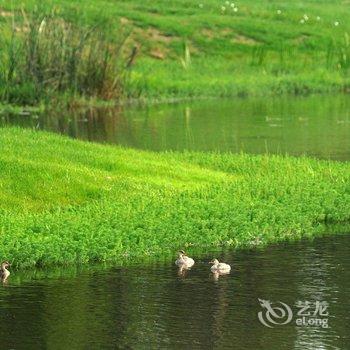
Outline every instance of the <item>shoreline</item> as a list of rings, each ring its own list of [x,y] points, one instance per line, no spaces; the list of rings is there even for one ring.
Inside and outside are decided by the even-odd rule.
[[[10,113],[14,114],[24,112],[41,113],[54,111],[62,107],[68,111],[105,108],[112,108],[124,107],[129,108],[138,107],[145,108],[153,106],[178,104],[187,102],[208,101],[235,99],[239,99],[260,98],[265,96],[271,98],[281,98],[285,97],[302,98],[306,98],[312,96],[348,95],[350,92],[345,86],[341,89],[337,89],[330,91],[310,91],[309,93],[301,94],[286,93],[265,95],[263,94],[243,95],[213,96],[206,96],[206,95],[190,97],[178,97],[168,98],[166,97],[157,99],[153,98],[137,99],[130,99],[122,101],[107,101],[91,99],[72,101],[62,101],[62,104],[50,106],[43,104],[34,105],[34,106],[10,104],[0,104],[0,114]]]
[[[113,269],[114,268],[131,268],[141,266],[149,266],[161,264],[173,265],[176,258],[176,252],[171,251],[165,254],[150,256],[121,257],[117,260],[92,262],[88,263],[74,263],[66,265],[31,266],[29,267],[16,266],[11,268],[11,278],[12,282],[19,283],[26,281],[31,281],[35,279],[47,279],[45,278],[55,279],[69,275],[73,278],[82,273],[88,273],[96,271]],[[224,246],[192,247],[188,248],[189,255],[194,256],[201,261],[203,257],[212,254],[220,255],[229,252],[234,252],[239,253],[243,251],[250,251],[261,252],[269,249],[273,249],[277,246],[287,246],[297,244],[303,241],[309,244],[318,239],[330,239],[339,237],[350,234],[350,223],[340,227],[336,224],[327,227],[329,228],[337,228],[337,230],[329,230],[312,235],[307,235],[295,240],[285,240],[268,243],[264,245],[250,245],[239,247]]]

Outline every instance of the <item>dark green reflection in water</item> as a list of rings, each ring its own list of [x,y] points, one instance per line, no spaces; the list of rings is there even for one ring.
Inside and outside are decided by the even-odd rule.
[[[350,234],[330,237],[318,238],[314,242],[304,241],[298,243],[272,246],[263,251],[222,252],[220,257],[234,266],[231,275],[221,277],[216,282],[212,277],[207,262],[213,255],[200,257],[195,267],[184,276],[179,276],[175,266],[168,264],[122,268],[118,267],[100,271],[96,268],[78,273],[76,277],[63,274],[59,277],[30,280],[18,272],[13,274],[9,284],[0,288],[0,323],[1,349],[116,349],[180,349],[266,349],[270,350],[293,349],[350,349],[349,331],[350,319],[350,259],[349,254]],[[293,323],[269,329],[258,322],[257,314],[261,309],[258,303],[258,298],[284,302],[292,307],[298,300],[325,301],[329,303],[329,328],[297,326]]]
[[[328,96],[268,98],[221,100],[214,100],[168,105],[151,106],[147,108],[97,109],[74,115],[63,115],[59,113],[37,116],[3,115],[0,124],[13,124],[55,131],[77,138],[159,151],[164,150],[174,150],[229,151],[238,152],[243,151],[256,154],[265,152],[297,155],[306,154],[312,156],[342,160],[350,160],[350,98],[345,95]]]

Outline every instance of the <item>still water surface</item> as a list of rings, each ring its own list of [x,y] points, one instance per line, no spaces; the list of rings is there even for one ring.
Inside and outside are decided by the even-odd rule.
[[[281,350],[350,349],[350,253],[350,235],[338,235],[290,244],[273,245],[262,251],[252,250],[216,253],[218,257],[233,265],[231,275],[221,276],[216,281],[209,269],[208,260],[213,258],[213,254],[204,254],[198,257],[196,265],[184,275],[179,275],[176,267],[171,263],[161,263],[145,266],[114,267],[100,270],[96,268],[78,272],[71,272],[71,276],[62,272],[60,277],[31,279],[20,273],[13,274],[8,284],[0,287],[0,349],[214,349]],[[258,298],[288,304],[294,313],[293,320],[288,324],[267,328],[258,321],[258,313],[261,309]],[[298,309],[295,304],[299,301],[308,301],[313,304],[316,300],[329,303],[327,317],[329,328],[295,325]]]
[[[223,151],[258,153],[275,153],[297,155],[305,154],[327,159],[350,160],[350,97],[346,95],[325,96],[241,99],[225,100],[214,100],[146,107],[132,107],[115,109],[94,109],[79,113],[61,114],[54,113],[41,115],[32,114],[12,115],[4,114],[0,115],[0,125],[19,125],[58,132],[80,139],[116,144],[155,151],[170,150]]]

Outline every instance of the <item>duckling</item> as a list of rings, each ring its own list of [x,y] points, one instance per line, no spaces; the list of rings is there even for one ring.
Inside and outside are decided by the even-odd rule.
[[[212,268],[211,266],[211,271],[215,273],[216,272],[229,272],[231,270],[231,266],[225,263],[221,263],[217,260],[219,259],[214,259],[208,263],[213,264]]]
[[[175,262],[176,265],[179,266],[183,266],[187,268],[189,268],[193,266],[195,262],[194,261],[192,258],[188,257],[184,251],[182,250],[181,249],[178,253],[178,258]]]
[[[0,279],[4,282],[6,281],[10,274],[10,272],[6,269],[11,266],[9,262],[7,261],[5,261],[1,263],[0,274]]]

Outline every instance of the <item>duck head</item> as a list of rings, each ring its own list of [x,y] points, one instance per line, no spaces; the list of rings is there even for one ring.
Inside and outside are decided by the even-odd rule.
[[[6,269],[10,267],[12,265],[7,261],[5,261],[1,263],[1,267],[2,269]]]
[[[181,250],[178,251],[178,255],[181,259],[181,257],[186,256],[186,255],[185,251]]]
[[[213,259],[213,260],[209,262],[209,264],[216,265],[220,264],[219,263],[218,259]]]

